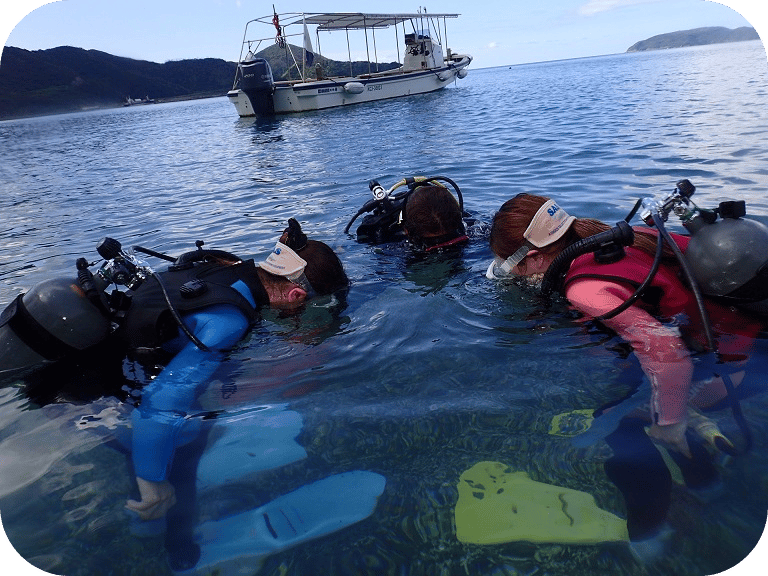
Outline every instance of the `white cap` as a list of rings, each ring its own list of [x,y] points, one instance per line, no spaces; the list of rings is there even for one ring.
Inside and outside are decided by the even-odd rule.
[[[275,275],[285,277],[290,279],[301,274],[308,263],[300,257],[290,248],[284,244],[278,241],[270,254],[265,261],[259,263],[258,265],[266,271]]]
[[[554,200],[550,200],[543,204],[536,213],[524,233],[522,237],[535,247],[540,248],[551,244],[562,237],[576,218],[567,214]]]

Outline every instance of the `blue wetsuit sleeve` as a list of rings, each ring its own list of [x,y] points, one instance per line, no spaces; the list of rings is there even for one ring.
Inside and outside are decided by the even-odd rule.
[[[221,361],[225,352],[234,346],[246,333],[249,327],[249,322],[245,315],[234,306],[226,305],[216,305],[184,317],[185,322],[195,336],[208,347],[208,351],[201,350],[183,334],[186,340],[180,350],[157,377],[144,389],[140,406],[132,414],[133,437],[132,442],[133,461],[136,475],[146,480],[159,482],[167,478],[175,449],[194,438],[199,431],[199,418],[187,418],[192,413],[199,411],[197,399]]]

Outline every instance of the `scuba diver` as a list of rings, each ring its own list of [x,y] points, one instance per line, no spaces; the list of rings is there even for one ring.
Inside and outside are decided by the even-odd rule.
[[[416,251],[425,253],[436,252],[465,243],[468,239],[464,218],[468,215],[464,212],[462,194],[457,184],[450,179],[442,176],[429,177],[417,176],[402,179],[386,191],[375,179],[368,183],[374,199],[367,201],[345,227],[345,234],[360,215],[366,214],[356,231],[358,240],[375,244],[406,241]],[[450,185],[456,193],[455,198],[445,184]],[[394,193],[401,186],[406,186],[405,190]]]
[[[759,314],[768,298],[768,228],[744,217],[743,203],[722,203],[716,211],[701,210],[689,200],[696,187],[683,179],[673,193],[661,200],[645,199],[641,215],[648,227],[632,227],[628,224],[641,204],[613,228],[598,220],[572,217],[555,201],[546,197],[522,193],[504,203],[494,217],[489,242],[495,258],[486,271],[488,278],[522,278],[529,283],[540,284],[542,294],[560,291],[572,307],[628,342],[651,385],[650,414],[634,423],[626,418],[606,440],[615,452],[605,471],[626,497],[630,541],[653,539],[666,516],[671,484],[666,466],[648,437],[673,453],[690,487],[707,485],[714,471],[705,449],[686,433],[689,426],[722,451],[735,451],[734,445],[699,410],[716,406],[718,402],[730,404],[749,444],[748,430],[741,423],[736,387],[743,388],[750,348],[766,324]],[[671,211],[680,217],[690,236],[667,232],[664,222]],[[701,362],[699,357],[707,350],[715,355],[715,362]]]
[[[198,398],[226,353],[249,332],[262,306],[294,311],[314,296],[335,294],[348,288],[348,280],[338,257],[327,244],[307,238],[293,217],[266,260],[257,264],[224,251],[202,249],[203,242],[197,242],[198,249],[175,258],[136,245],[133,249],[172,262],[166,271],[154,272],[110,238],[104,239],[97,248],[105,263],[94,275],[85,259],[77,260],[78,278],[47,281],[19,296],[0,316],[0,374],[29,372],[65,359],[67,355],[84,354],[107,346],[147,367],[148,374],[159,365],[162,370],[143,387],[138,405],[131,415],[132,427],[131,456],[140,498],[127,500],[125,508],[145,521],[163,518],[177,501],[177,491],[169,480],[176,451],[200,437],[204,428]],[[176,568],[194,565],[198,551],[188,549],[192,533],[176,534],[169,530],[167,536],[178,549]],[[194,508],[190,500],[173,513],[183,516]],[[106,289],[114,283],[116,289],[109,295]]]

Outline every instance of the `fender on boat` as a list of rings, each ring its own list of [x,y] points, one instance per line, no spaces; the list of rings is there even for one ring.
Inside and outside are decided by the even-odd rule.
[[[346,92],[352,94],[359,94],[363,92],[365,88],[363,84],[359,82],[347,82],[343,87]]]

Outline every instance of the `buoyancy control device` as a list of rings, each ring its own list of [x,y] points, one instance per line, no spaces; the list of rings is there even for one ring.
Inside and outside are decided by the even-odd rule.
[[[237,256],[218,250],[204,250],[202,241],[196,241],[197,250],[185,253],[177,258],[138,246],[125,252],[119,241],[106,237],[98,244],[97,251],[103,260],[90,263],[84,258],[79,258],[76,263],[77,273],[75,278],[56,278],[43,281],[15,298],[0,315],[0,375],[19,375],[57,361],[67,356],[92,348],[103,341],[118,328],[130,305],[130,293],[152,276],[162,286],[161,278],[145,263],[135,256],[135,252],[141,252],[170,262],[177,267],[186,267],[211,258],[239,260]],[[180,328],[201,348],[206,348],[186,327],[165,294],[169,309]],[[101,264],[95,273],[88,268]],[[107,293],[112,284],[115,289]]]

